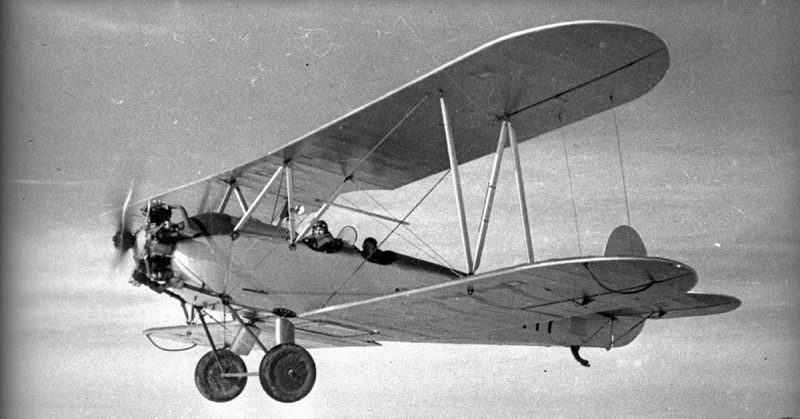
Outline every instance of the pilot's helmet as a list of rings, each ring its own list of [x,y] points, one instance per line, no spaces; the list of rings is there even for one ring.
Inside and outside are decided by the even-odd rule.
[[[328,227],[326,222],[322,220],[318,220],[313,224],[312,229],[314,235],[316,236],[320,236],[325,234],[328,233]]]
[[[364,253],[368,256],[371,256],[378,248],[377,240],[375,238],[371,237],[367,237],[363,242],[362,249]]]

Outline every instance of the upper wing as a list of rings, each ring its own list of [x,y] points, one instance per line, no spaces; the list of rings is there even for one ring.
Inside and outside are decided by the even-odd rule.
[[[318,208],[321,200],[333,199],[337,193],[361,189],[394,189],[449,168],[439,101],[440,95],[447,101],[459,163],[464,163],[492,153],[495,149],[501,120],[509,117],[521,140],[526,140],[637,98],[654,87],[666,72],[669,61],[667,48],[661,39],[646,30],[624,24],[604,22],[574,22],[532,29],[505,36],[456,59],[356,110],[254,161],[155,197],[185,204],[207,199],[209,186],[226,185],[233,181],[243,189],[252,191],[253,195],[261,190],[278,167],[289,161],[294,169],[294,199],[309,208]],[[285,196],[285,189],[277,182],[268,192],[274,196]]]

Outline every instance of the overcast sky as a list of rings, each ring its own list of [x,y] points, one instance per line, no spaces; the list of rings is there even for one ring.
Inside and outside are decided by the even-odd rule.
[[[800,5],[796,2],[699,2],[659,3],[605,2],[413,3],[374,5],[366,2],[330,3],[93,2],[19,1],[4,5],[2,210],[5,410],[13,417],[91,416],[230,417],[474,416],[613,417],[637,416],[766,417],[800,416],[797,283],[800,272],[800,172]],[[697,291],[734,295],[744,302],[739,310],[718,316],[648,322],[639,338],[624,349],[582,351],[593,367],[581,368],[564,348],[493,347],[395,344],[379,348],[313,350],[319,377],[310,396],[287,406],[269,399],[252,378],[240,398],[221,406],[207,401],[196,392],[192,374],[203,349],[171,354],[154,349],[140,333],[145,328],[181,324],[183,315],[172,300],[126,283],[126,272],[110,273],[112,225],[98,216],[105,210],[115,170],[132,160],[141,166],[144,195],[158,193],[256,158],[499,36],[546,24],[585,19],[615,20],[646,28],[664,39],[670,50],[671,66],[663,81],[641,99],[521,145],[537,259],[578,255],[578,239],[585,254],[600,254],[613,226],[626,222],[613,118],[618,120],[633,224],[652,254],[685,261],[699,272]],[[512,187],[499,195],[483,270],[524,262],[525,254]],[[440,188],[437,199],[412,223],[428,233],[446,259],[463,265],[448,188]],[[468,163],[462,173],[471,220],[478,220],[489,159]],[[572,165],[580,235],[576,236],[563,153],[565,141]],[[415,188],[377,196],[389,205],[414,199]],[[500,184],[513,185],[511,166],[505,165]],[[259,351],[245,359],[250,369],[258,368]],[[344,215],[330,214],[334,223],[348,222]],[[361,232],[378,227],[354,221]]]

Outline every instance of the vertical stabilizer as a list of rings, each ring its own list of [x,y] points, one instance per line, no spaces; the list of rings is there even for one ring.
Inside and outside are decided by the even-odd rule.
[[[636,231],[632,227],[625,225],[621,225],[614,229],[609,238],[604,251],[604,256],[646,256],[646,250],[643,241]]]

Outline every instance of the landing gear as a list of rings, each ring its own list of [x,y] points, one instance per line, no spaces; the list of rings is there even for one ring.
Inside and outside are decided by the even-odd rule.
[[[269,396],[278,401],[286,403],[296,402],[309,394],[314,385],[316,377],[316,366],[311,356],[304,348],[292,343],[282,343],[269,350],[260,363],[259,376],[262,387]]]
[[[200,393],[209,400],[216,402],[226,402],[232,400],[242,392],[247,382],[246,366],[241,357],[227,350],[219,349],[210,351],[203,356],[198,363],[195,372],[195,383]]]
[[[203,396],[214,402],[227,402],[238,396],[245,387],[248,375],[245,364],[239,354],[247,355],[255,342],[265,352],[258,373],[261,384],[266,393],[275,400],[286,403],[296,402],[309,394],[315,383],[316,377],[316,366],[310,354],[303,348],[294,343],[294,327],[288,317],[294,317],[294,313],[285,309],[276,309],[275,332],[276,346],[268,350],[258,338],[259,329],[245,322],[234,309],[229,311],[241,327],[230,350],[226,349],[215,349],[203,356],[196,367],[195,380],[198,389]],[[211,348],[215,348],[211,333],[208,328],[202,310],[197,310]],[[223,298],[223,304],[228,305],[231,303]]]

